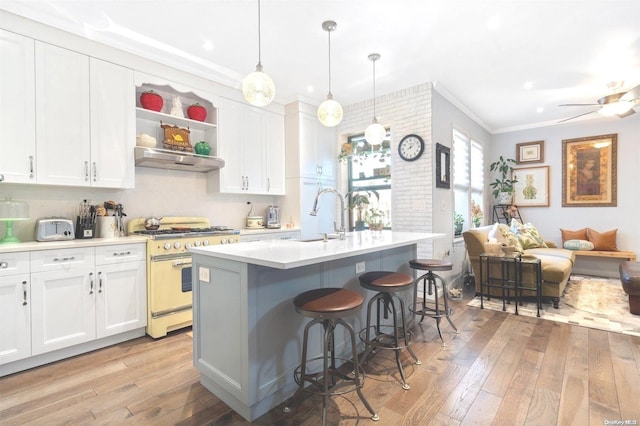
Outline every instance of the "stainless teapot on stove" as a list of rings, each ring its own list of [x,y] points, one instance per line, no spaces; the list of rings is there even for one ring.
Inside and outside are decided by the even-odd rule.
[[[162,219],[162,217],[158,218],[153,217],[145,218],[145,222],[144,226],[146,230],[157,230],[160,226],[160,222]]]

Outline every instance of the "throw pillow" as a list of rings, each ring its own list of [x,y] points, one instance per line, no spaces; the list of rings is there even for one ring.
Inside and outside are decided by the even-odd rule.
[[[488,234],[488,241],[491,242],[495,242],[499,243],[503,245],[509,245],[509,241],[508,239],[504,237],[503,232],[500,231],[499,227],[501,226],[500,224],[496,222],[492,227]],[[506,225],[501,225],[504,226]]]
[[[570,230],[560,229],[562,237],[562,239],[563,245],[565,241],[572,240],[588,240],[587,235],[587,228],[583,228],[583,229],[572,231]]]
[[[563,246],[565,249],[574,250],[589,251],[594,249],[594,244],[589,241],[585,240],[568,240],[564,242]]]
[[[510,227],[505,224],[499,224],[497,229],[497,233],[499,236],[496,241],[500,242],[503,241],[503,244],[514,247],[516,252],[522,253],[524,251],[517,236],[511,232]]]
[[[616,237],[617,229],[600,233],[590,228],[587,228],[587,240],[594,244],[594,250],[605,251],[617,251]]]
[[[534,248],[546,248],[547,246],[536,227],[530,223],[522,224],[514,218],[512,220],[510,229],[517,237],[521,245],[524,250]]]

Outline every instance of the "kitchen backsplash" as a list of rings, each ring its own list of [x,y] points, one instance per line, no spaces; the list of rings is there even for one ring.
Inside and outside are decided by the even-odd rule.
[[[274,197],[262,195],[242,195],[213,193],[208,191],[208,174],[136,167],[136,189],[122,190],[34,185],[0,184],[0,199],[9,198],[28,202],[30,221],[14,223],[14,235],[24,241],[32,241],[36,218],[55,216],[69,217],[75,220],[80,202],[85,199],[92,201],[97,204],[109,200],[123,204],[127,219],[152,216],[207,216],[213,225],[224,225],[239,229],[245,227],[245,218],[249,209],[247,201],[253,202],[253,215],[266,215],[266,209],[271,203],[280,204],[281,197]],[[281,211],[282,222],[287,222],[290,216],[286,212]],[[0,236],[5,235],[5,225],[0,221]]]

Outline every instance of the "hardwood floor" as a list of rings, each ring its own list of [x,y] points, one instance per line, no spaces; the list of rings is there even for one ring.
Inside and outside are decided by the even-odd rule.
[[[415,365],[405,353],[404,364],[411,390],[402,391],[392,354],[387,351],[379,352],[367,366],[367,378],[363,391],[381,419],[376,423],[369,420],[367,411],[354,393],[332,398],[329,408],[329,424],[424,425],[604,425],[606,421],[626,420],[635,425],[640,424],[640,338],[503,313],[467,307],[465,301],[452,302],[456,310],[453,318],[461,334],[455,335],[444,320],[443,325],[448,346],[440,346],[433,320],[425,318],[424,325],[416,327],[413,348],[423,364]],[[0,379],[0,425],[87,425],[118,424],[153,425],[242,425],[248,423],[200,385],[198,373],[192,366],[192,334],[189,329],[156,341],[145,337]],[[264,425],[305,425],[320,424],[321,397],[311,396],[287,415],[278,406],[253,423]]]

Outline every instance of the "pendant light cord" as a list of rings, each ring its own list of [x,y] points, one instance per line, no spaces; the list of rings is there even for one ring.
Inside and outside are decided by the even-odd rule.
[[[328,35],[328,54],[329,74],[329,91],[328,96],[332,98],[331,79],[331,36],[330,38],[331,30],[327,31]]]
[[[376,75],[375,71],[376,67],[375,65],[376,59],[373,59],[373,103],[374,121],[377,122],[376,109]]]
[[[261,59],[261,8],[261,4],[260,0],[258,0],[258,40],[259,54],[259,58],[258,67],[262,68]]]

